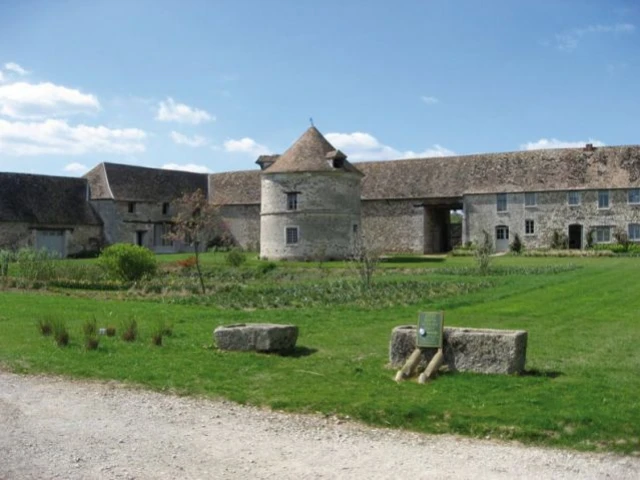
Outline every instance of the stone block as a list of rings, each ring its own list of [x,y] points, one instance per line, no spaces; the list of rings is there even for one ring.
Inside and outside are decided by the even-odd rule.
[[[444,363],[451,371],[470,372],[492,374],[507,374],[522,373],[525,367],[528,332],[521,330],[505,330],[444,327],[443,342]],[[390,344],[389,355],[389,363],[392,368],[401,368],[416,346],[417,326],[406,325],[393,328]],[[424,349],[420,361],[419,368],[424,369],[438,349]]]
[[[234,325],[223,326],[217,327],[214,331],[214,337],[217,347],[222,350],[239,351],[278,352],[285,352],[294,350],[298,335],[298,327],[293,325],[267,324],[236,324]]]

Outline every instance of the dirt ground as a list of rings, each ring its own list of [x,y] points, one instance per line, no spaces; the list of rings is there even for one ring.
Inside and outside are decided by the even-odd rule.
[[[245,479],[355,479],[428,478],[449,479],[486,478],[509,479],[640,479],[640,458],[525,447],[518,444],[475,440],[449,436],[432,436],[365,427],[352,422],[318,416],[290,415],[225,402],[179,397],[130,388],[117,383],[82,382],[39,376],[23,376],[0,372],[0,479]]]

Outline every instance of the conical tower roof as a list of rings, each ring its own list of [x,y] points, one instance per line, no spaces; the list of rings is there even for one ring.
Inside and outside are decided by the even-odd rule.
[[[264,173],[311,172],[342,171],[363,174],[350,163],[346,160],[346,156],[339,150],[335,149],[318,130],[313,125],[287,150],[275,160],[273,164],[264,170]]]

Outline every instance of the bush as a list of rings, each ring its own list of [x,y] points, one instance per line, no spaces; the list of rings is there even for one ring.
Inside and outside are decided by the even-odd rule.
[[[106,335],[109,337],[114,337],[116,334],[116,328],[113,326],[107,326],[106,329]]]
[[[52,321],[48,318],[44,318],[46,319],[41,319],[39,320],[37,325],[40,332],[43,336],[48,336],[52,334],[53,330],[53,326]]]
[[[246,258],[243,252],[237,249],[233,249],[227,254],[226,259],[227,264],[233,267],[238,267],[246,262]]]
[[[153,252],[143,247],[131,244],[119,243],[107,247],[101,254],[99,258],[99,263],[108,273],[113,278],[125,281],[138,281],[146,277],[153,276],[157,270],[157,261]]]
[[[483,234],[482,241],[478,245],[475,251],[475,258],[478,268],[479,273],[482,275],[486,275],[489,273],[489,269],[492,258],[491,256],[494,252],[494,247],[489,233],[483,230]]]
[[[92,335],[90,336],[86,336],[85,339],[85,346],[86,350],[95,350],[98,348],[99,344],[99,337],[96,335]]]
[[[21,276],[30,281],[48,281],[55,277],[55,265],[54,261],[58,258],[58,255],[45,249],[37,250],[30,248],[22,248],[17,252],[16,260],[19,270]]]
[[[122,337],[123,341],[131,342],[135,341],[138,335],[138,331],[137,322],[134,318],[130,318],[124,322],[123,321],[122,330],[123,330]]]
[[[277,264],[274,262],[269,262],[265,263],[262,263],[257,265],[257,270],[260,274],[265,275],[274,270],[277,268]]]
[[[568,239],[567,235],[562,232],[558,230],[554,230],[552,234],[551,243],[551,250],[559,250],[568,249]]]
[[[15,260],[15,255],[12,251],[4,249],[0,249],[0,277],[8,277],[9,264]]]
[[[53,323],[53,332],[54,338],[58,346],[62,347],[68,345],[69,341],[69,334],[66,325],[64,321],[58,320]]]
[[[515,254],[521,254],[524,248],[524,245],[521,240],[518,234],[515,234],[514,240],[513,241],[510,245],[510,251]]]
[[[95,317],[91,320],[87,320],[83,325],[83,330],[85,337],[95,336],[97,333],[97,322],[95,318]]]

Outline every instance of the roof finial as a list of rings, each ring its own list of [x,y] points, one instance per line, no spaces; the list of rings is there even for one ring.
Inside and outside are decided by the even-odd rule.
[[[310,116],[309,120],[312,127],[314,127],[314,124],[312,116],[311,118]]]

